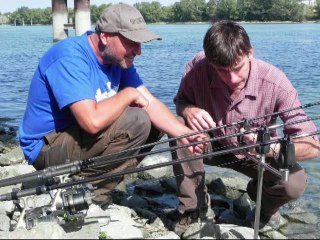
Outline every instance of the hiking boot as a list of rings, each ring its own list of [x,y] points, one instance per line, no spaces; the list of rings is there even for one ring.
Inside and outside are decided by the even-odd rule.
[[[202,221],[207,221],[209,220],[214,221],[215,214],[211,207],[211,202],[210,195],[206,193],[206,202],[205,206],[200,209],[190,210],[186,211],[179,216],[178,220],[174,225],[174,232],[181,237],[181,236],[188,228],[191,224],[195,223],[199,223]]]
[[[113,203],[113,200],[111,195],[107,194],[108,195],[99,195],[95,197],[92,199],[92,203],[98,206],[104,210],[111,204]]]
[[[200,218],[206,219],[209,220],[213,220],[215,218],[215,214],[211,207],[211,199],[210,194],[206,193],[205,200],[205,205],[200,213]]]
[[[270,216],[271,215],[266,215],[261,212],[260,215],[259,232],[264,232],[272,230],[277,230],[288,223],[288,221],[284,218],[281,215],[279,211],[277,211],[277,212]],[[245,220],[244,225],[249,227],[254,228],[255,216],[255,207],[248,215]]]

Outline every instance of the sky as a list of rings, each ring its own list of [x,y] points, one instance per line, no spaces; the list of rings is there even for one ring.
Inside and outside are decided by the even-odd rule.
[[[0,11],[1,13],[12,12],[23,6],[30,8],[42,8],[51,7],[52,5],[51,0],[0,0]],[[98,6],[102,4],[116,3],[121,2],[126,3],[132,5],[135,3],[142,2],[152,2],[152,0],[121,0],[117,1],[107,0],[90,0],[90,5],[96,5]],[[155,0],[158,2],[163,6],[173,5],[172,4],[178,1],[179,0]],[[67,2],[68,8],[72,8],[74,5],[74,0],[67,0]]]

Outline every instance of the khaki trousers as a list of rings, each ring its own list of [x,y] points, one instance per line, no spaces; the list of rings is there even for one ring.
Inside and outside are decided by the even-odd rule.
[[[248,182],[247,189],[248,194],[253,201],[256,201],[257,190],[258,166],[256,162],[250,159],[239,160],[232,154],[223,155],[214,157],[186,162],[178,165],[174,165],[173,168],[178,187],[178,194],[180,202],[179,210],[182,212],[201,208],[205,203],[205,194],[207,191],[205,184],[205,176],[204,163],[208,165],[226,167],[235,170],[253,179]],[[283,205],[292,200],[296,199],[302,195],[307,185],[307,175],[299,164],[295,164],[290,170],[289,168],[290,173],[288,182],[283,182],[269,170],[264,171],[262,192],[261,209],[262,213],[269,216],[273,214]],[[176,151],[172,152],[172,159],[181,159],[190,156],[190,152],[186,148],[181,148]],[[272,159],[265,160],[272,166],[277,169],[279,169],[278,164]],[[212,149],[221,149],[221,144],[217,143],[211,145]],[[181,143],[177,142],[170,142],[171,146],[174,146]]]
[[[113,153],[118,153],[111,157],[103,158],[105,165],[100,167],[95,167],[87,169],[77,176],[91,177],[98,176],[102,174],[119,172],[130,168],[134,168],[142,159],[137,159],[133,158],[119,163],[108,164],[108,161],[114,160],[122,157],[129,156],[144,152],[150,151],[152,147],[121,153],[121,151],[136,147],[159,140],[162,135],[159,131],[152,126],[148,114],[142,109],[133,107],[129,107],[112,125],[105,130],[97,134],[89,134],[83,130],[77,124],[60,132],[54,132],[50,133],[44,137],[45,144],[35,162],[34,167],[38,170],[46,168],[50,166],[63,164],[69,161],[77,161],[105,155]],[[92,184],[98,189],[95,192],[97,201],[100,197],[103,202],[103,200],[108,192],[114,189],[123,178],[123,176],[116,178],[96,181]]]

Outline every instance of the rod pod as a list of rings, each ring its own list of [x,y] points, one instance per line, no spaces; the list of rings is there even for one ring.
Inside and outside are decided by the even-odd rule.
[[[261,201],[262,190],[263,180],[263,175],[265,168],[264,166],[265,162],[266,155],[270,150],[270,145],[266,145],[265,143],[270,141],[270,134],[267,126],[264,127],[264,128],[258,131],[258,134],[257,141],[263,144],[260,146],[256,147],[256,152],[262,156],[259,158],[258,171],[258,184],[257,189],[256,208],[255,212],[254,233],[254,239],[257,239],[260,225],[260,221]]]

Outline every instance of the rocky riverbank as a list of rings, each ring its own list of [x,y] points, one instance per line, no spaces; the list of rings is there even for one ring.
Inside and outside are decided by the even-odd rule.
[[[59,239],[126,239],[130,238],[157,239],[180,239],[172,230],[173,223],[177,220],[178,212],[177,213],[178,200],[176,196],[176,185],[171,166],[168,166],[136,174],[126,175],[124,180],[110,195],[110,202],[102,207],[91,203],[89,209],[84,212],[85,218],[70,219],[70,217],[58,218],[59,222],[46,219],[42,221],[34,221],[34,226],[28,231],[24,222],[18,219],[24,212],[11,201],[0,201],[0,238],[10,238],[41,239],[46,238]],[[211,198],[211,207],[215,214],[214,220],[203,222],[195,223],[180,237],[184,239],[196,238],[227,239],[244,238],[253,239],[253,228],[243,227],[243,219],[253,209],[254,205],[247,196],[246,190],[247,178],[234,172],[217,168],[206,176],[206,182]],[[14,129],[4,128],[0,132],[0,180],[36,171],[33,167],[26,164],[20,148],[17,143]],[[289,223],[278,231],[266,229],[259,234],[260,238],[302,238],[287,226],[297,226],[301,224],[318,224],[317,217],[311,213],[307,213],[297,201],[284,207],[281,211],[284,221]],[[34,210],[49,205],[52,199],[49,194],[40,194],[42,195],[25,197],[25,204],[20,205]],[[163,162],[172,161],[169,153],[148,156],[141,162],[140,167]],[[20,188],[22,184],[0,187],[0,195],[11,192],[13,188]],[[168,146],[157,146],[160,148]]]

